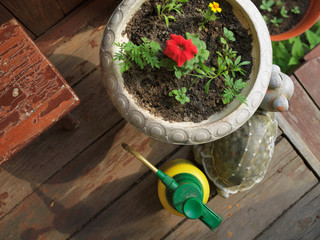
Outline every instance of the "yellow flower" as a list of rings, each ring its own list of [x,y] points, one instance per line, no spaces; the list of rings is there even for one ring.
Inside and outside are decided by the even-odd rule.
[[[219,7],[219,3],[213,2],[214,3],[209,3],[209,6],[214,13],[217,12],[219,12],[220,13],[222,9],[220,8]]]

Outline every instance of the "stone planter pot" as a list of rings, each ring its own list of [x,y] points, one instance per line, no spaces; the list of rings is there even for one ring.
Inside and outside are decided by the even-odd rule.
[[[128,42],[127,37],[122,35],[127,23],[133,15],[140,7],[145,0],[124,0],[117,8],[114,12],[109,21],[104,32],[100,50],[100,59],[102,70],[103,79],[110,98],[123,117],[134,126],[149,136],[161,141],[169,143],[189,145],[205,143],[219,139],[233,132],[243,125],[253,114],[257,109],[262,101],[267,90],[270,78],[272,66],[272,50],[270,36],[266,25],[260,13],[250,0],[227,0],[233,6],[233,12],[246,29],[252,34],[253,40],[252,44],[253,48],[252,54],[253,60],[253,66],[248,85],[241,93],[247,98],[248,106],[237,101],[234,101],[225,108],[222,112],[212,115],[206,120],[199,123],[187,122],[170,122],[154,116],[149,112],[138,106],[130,94],[125,90],[121,73],[117,62],[112,62],[113,54],[119,51],[113,42]]]

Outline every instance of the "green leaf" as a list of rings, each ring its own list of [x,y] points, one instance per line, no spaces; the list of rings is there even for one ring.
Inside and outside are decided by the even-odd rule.
[[[187,40],[192,39],[192,34],[188,32],[186,32],[186,38]]]
[[[227,41],[222,37],[220,37],[220,42],[223,44],[227,44]]]
[[[210,68],[206,66],[201,62],[199,63],[201,68],[208,74],[214,74],[214,73],[211,68]]]
[[[159,63],[160,68],[161,67],[164,67],[169,69],[169,71],[174,71],[174,67],[173,67],[175,63],[174,60],[167,58],[162,58]]]
[[[266,24],[268,23],[268,17],[264,15],[263,14],[263,18]]]
[[[210,53],[208,50],[202,49],[200,51],[200,57],[205,60],[208,60]]]
[[[187,32],[186,34],[186,38],[187,40],[191,39],[193,44],[197,47],[198,51],[198,52],[202,49],[206,49],[206,45],[204,41],[200,40],[200,39],[198,34],[191,34]]]
[[[167,16],[165,15],[164,14],[164,19],[167,27],[169,27],[169,20]]]
[[[275,17],[269,21],[274,24],[274,25],[278,27],[279,25],[279,23],[283,22],[283,19],[280,18],[279,20],[277,17]]]
[[[302,42],[302,44],[304,48],[306,51],[310,51],[311,49],[309,45],[310,44],[308,44],[304,42]]]
[[[194,63],[197,61],[194,59],[192,59],[188,61],[183,64],[180,68],[184,73],[184,69],[186,72],[191,72],[189,71],[193,70],[194,66]]]
[[[153,52],[156,51],[160,51],[161,49],[161,48],[160,44],[154,41],[151,41],[150,44],[150,46]]]
[[[167,5],[168,6],[167,11],[169,14],[171,12],[174,7],[174,3],[172,2]]]
[[[172,93],[176,95],[178,94],[178,90],[172,90]]]
[[[306,37],[310,45],[310,47],[311,49],[315,47],[316,45],[320,43],[320,35],[319,35],[315,33],[310,30],[307,30],[306,33]]]
[[[248,65],[252,63],[249,61],[244,61],[242,62],[237,66],[239,66]]]
[[[237,99],[241,102],[248,106],[247,101],[246,103],[246,99],[243,95],[239,94],[235,96],[237,97]]]
[[[223,57],[222,53],[217,51],[216,53],[222,58],[223,58]]]
[[[150,40],[145,37],[141,37],[141,40],[145,43],[149,44],[150,42]]]
[[[208,17],[208,21],[216,21],[214,20],[219,19],[219,17],[217,17],[214,13],[212,14]],[[211,13],[212,13],[212,12],[211,11]]]
[[[161,10],[162,6],[160,4],[156,4],[157,8],[158,15],[160,18],[161,14]]]
[[[234,34],[233,32],[229,30],[225,27],[223,27],[224,34],[227,39],[231,41],[235,41]]]
[[[187,92],[187,89],[185,87],[181,87],[183,88],[176,90],[176,89],[171,91],[170,93],[169,91],[169,96],[173,97],[173,93],[175,95],[175,99],[181,103],[182,104],[184,104],[186,102],[190,102],[189,96],[188,98],[185,93]]]
[[[179,17],[181,14],[181,12],[177,9],[174,10],[178,13]]]
[[[242,81],[242,79],[239,79],[235,81],[234,86],[233,88],[237,91],[239,91],[248,85],[247,83]]]
[[[300,11],[298,6],[295,6],[292,10],[291,8],[291,12],[293,12],[295,14],[300,14]]]
[[[205,91],[208,95],[209,91],[210,84],[213,79],[211,79],[206,83],[205,87]]]
[[[177,70],[175,71],[175,75],[179,80],[182,76],[182,72],[180,70]]]
[[[224,74],[225,80],[225,86],[230,87],[232,87],[233,83],[233,78],[229,78],[231,77],[227,74]]]
[[[284,18],[288,18],[289,16],[287,14],[288,12],[285,8],[285,6],[282,6],[280,13]]]
[[[200,69],[198,68],[195,69],[196,72],[205,76],[206,76],[206,73]]]
[[[122,68],[120,68],[120,72],[122,73],[130,69],[130,68],[132,64],[129,62],[121,62],[120,64],[119,62],[119,66]]]
[[[226,66],[226,62],[222,62],[219,66],[218,64],[218,71],[217,75],[219,75],[225,70]]]
[[[288,50],[288,49],[284,44],[283,42],[278,42],[277,46],[275,43],[273,50],[273,52],[277,58],[281,58],[288,59],[292,56],[291,55]]]
[[[120,69],[120,73],[124,73],[127,69],[126,70],[126,66],[122,66]]]
[[[299,37],[297,37],[294,42],[292,46],[292,48],[291,52],[292,56],[294,56],[298,58],[302,57],[304,54],[302,43]]]
[[[289,59],[288,66],[294,66],[299,64],[300,62],[299,63],[299,58],[298,58],[294,56],[293,56]]]
[[[320,35],[320,22],[318,21],[311,27],[310,31],[313,31],[315,34]]]
[[[222,95],[223,99],[222,100],[224,104],[230,103],[234,97],[234,94],[232,90],[228,88],[226,88],[225,90],[224,88],[224,93]]]
[[[227,58],[225,60],[228,66],[229,66],[233,65],[233,61],[231,59]]]
[[[241,60],[241,56],[239,55],[236,59],[234,63],[234,65],[238,65],[239,64]]]
[[[274,0],[268,0],[270,1],[262,0],[262,4],[260,5],[260,9],[264,10],[268,10],[266,11],[271,12],[271,7],[273,6],[274,2]]]

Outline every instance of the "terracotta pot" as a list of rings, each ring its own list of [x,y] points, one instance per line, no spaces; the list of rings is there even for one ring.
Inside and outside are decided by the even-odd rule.
[[[316,23],[316,22],[319,18],[320,14],[320,0],[310,0],[308,9],[301,21],[291,29],[283,33],[275,35],[271,35],[271,40],[274,41],[281,41],[289,39],[297,36],[300,35],[309,29],[312,25]]]
[[[100,50],[100,59],[102,70],[103,79],[110,98],[122,116],[134,126],[149,136],[164,142],[187,145],[190,144],[197,144],[210,142],[226,136],[239,128],[250,118],[259,106],[267,90],[270,78],[272,66],[272,50],[269,32],[265,23],[260,13],[250,0],[227,0],[233,7],[233,12],[243,25],[252,35],[253,39],[252,46],[253,67],[248,81],[248,85],[241,93],[246,97],[248,105],[243,104],[238,101],[234,101],[225,108],[222,112],[212,115],[206,120],[199,123],[187,122],[170,122],[154,116],[151,113],[137,105],[135,99],[128,93],[124,87],[123,80],[118,63],[112,61],[113,54],[119,51],[118,47],[114,45],[114,42],[128,42],[127,36],[122,36],[122,33],[131,17],[140,7],[145,0],[124,0],[117,8],[114,12],[109,21],[104,32]]]

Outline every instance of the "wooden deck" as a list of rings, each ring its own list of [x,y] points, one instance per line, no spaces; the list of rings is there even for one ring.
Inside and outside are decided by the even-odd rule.
[[[263,181],[250,190],[232,196],[227,200],[216,195],[213,187],[211,199],[208,204],[214,211],[223,215],[225,219],[215,232],[211,232],[200,221],[194,221],[172,215],[163,209],[157,197],[155,175],[121,148],[121,143],[125,142],[137,150],[159,168],[170,159],[180,158],[193,159],[190,146],[171,145],[156,141],[139,132],[121,117],[108,98],[102,82],[99,64],[99,46],[105,24],[120,0],[95,0],[86,2],[68,15],[47,32],[34,41],[45,55],[46,54],[79,96],[81,103],[72,113],[81,120],[81,126],[73,131],[67,131],[58,123],[42,135],[12,159],[0,166],[0,239],[28,240],[43,239],[90,239],[94,240],[107,239],[167,240],[186,239],[232,239],[241,240],[258,239],[320,239],[320,131],[319,69],[320,53],[316,52],[306,56],[306,63],[294,73],[295,92],[291,101],[290,112],[277,115],[281,132],[276,142],[275,154]]]

